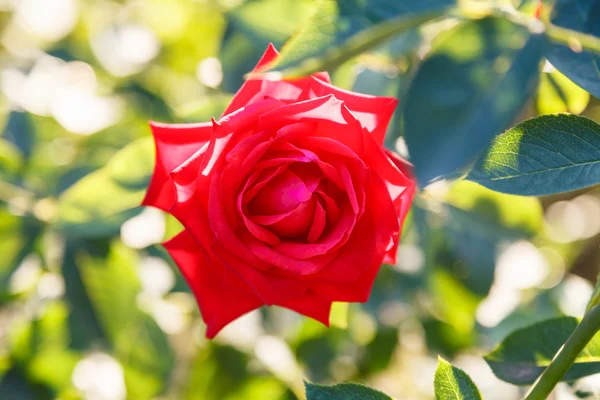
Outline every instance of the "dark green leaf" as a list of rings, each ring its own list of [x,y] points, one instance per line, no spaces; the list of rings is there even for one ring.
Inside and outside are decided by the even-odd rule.
[[[477,388],[469,376],[462,370],[453,366],[449,363],[441,358],[439,358],[438,366],[435,373],[434,384],[435,394],[436,400],[481,400],[481,396]]]
[[[27,378],[23,370],[16,368],[11,368],[0,380],[0,391],[3,400],[47,400],[54,399],[55,395],[47,386],[33,383],[27,380]]]
[[[332,386],[326,386],[305,382],[307,400],[391,400],[390,397],[380,392],[361,385],[350,383],[345,383]]]
[[[462,180],[453,184],[446,197],[448,205],[444,226],[448,248],[456,260],[440,260],[439,263],[447,268],[475,294],[484,296],[488,293],[493,281],[497,255],[507,241],[520,239],[532,236],[538,232],[543,224],[543,210],[538,199],[529,197],[509,195],[496,192],[469,181]]]
[[[65,283],[65,296],[71,307],[71,311],[68,317],[68,323],[71,336],[71,347],[75,349],[82,350],[86,349],[89,343],[101,343],[106,341],[106,337],[83,283],[79,269],[76,263],[76,249],[82,246],[83,243],[69,240],[66,245],[65,254],[63,262],[62,271]]]
[[[504,19],[490,17],[483,19],[464,23],[444,33],[434,44],[431,52],[418,71],[409,90],[404,112],[405,138],[418,180],[424,185],[438,178],[447,176],[466,166],[497,134],[502,132],[514,120],[535,84],[538,76],[540,63],[546,41],[544,36]]]
[[[599,68],[600,56],[587,52],[575,51],[567,46],[559,45],[552,45],[547,54],[547,58],[553,65],[569,78],[596,97],[600,97],[600,81]],[[552,24],[593,35],[600,36],[600,0],[557,0],[552,12]]]
[[[8,121],[4,129],[4,138],[12,143],[27,157],[31,156],[35,142],[35,132],[32,120],[28,113],[15,111],[10,114]]]
[[[490,146],[478,159],[469,174],[468,179],[494,190],[506,193],[525,195],[546,195],[574,190],[600,183],[600,125],[584,117],[565,114],[540,116],[521,123],[496,138]]]
[[[519,385],[525,385],[532,384],[549,364],[554,356],[574,330],[578,323],[578,319],[571,317],[561,317],[537,323],[528,327],[515,331],[505,338],[499,346],[492,352],[485,356],[487,362],[497,377],[505,381]],[[576,359],[573,365],[562,380],[571,381],[600,372],[600,334],[597,334],[588,344]]]

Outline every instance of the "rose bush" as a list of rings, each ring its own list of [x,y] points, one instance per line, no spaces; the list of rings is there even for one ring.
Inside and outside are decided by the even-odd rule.
[[[186,227],[181,233],[164,244],[192,289],[207,327],[206,337],[213,337],[227,324],[242,315],[264,305],[285,307],[327,324],[332,302],[363,302],[367,300],[375,277],[382,263],[394,263],[401,229],[415,191],[410,165],[382,147],[385,132],[397,102],[394,98],[368,96],[342,90],[332,86],[325,72],[294,81],[253,79],[246,82],[235,96],[220,120],[198,124],[173,124],[151,123],[156,146],[155,170],[143,204],[160,208],[174,215]],[[277,56],[277,51],[270,45],[256,67],[261,68]]]

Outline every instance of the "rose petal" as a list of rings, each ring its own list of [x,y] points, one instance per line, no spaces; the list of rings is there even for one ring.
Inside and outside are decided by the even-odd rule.
[[[386,151],[386,154],[389,158],[408,181],[405,190],[398,193],[396,189],[396,195],[390,191],[397,212],[400,230],[393,235],[392,244],[389,248],[384,259],[384,263],[391,264],[395,264],[397,261],[397,250],[404,222],[409,211],[413,199],[416,192],[416,182],[412,174],[412,167],[409,163],[402,159],[394,153]]]
[[[321,205],[320,201],[316,201],[315,210],[313,216],[313,222],[307,237],[307,243],[314,243],[318,240],[324,229],[326,225],[326,213],[325,209]]]
[[[280,304],[282,302],[290,299],[299,298],[305,295],[310,284],[296,279],[292,279],[267,271],[261,271],[251,266],[228,251],[219,243],[213,243],[211,247],[214,254],[256,292],[257,295],[268,305]]]
[[[339,248],[345,244],[349,237],[349,232],[351,232],[356,222],[356,216],[351,209],[349,205],[343,208],[336,225],[331,228],[328,233],[321,237],[319,241],[315,243],[296,243],[292,242],[286,243],[282,243],[272,249],[281,254],[296,260],[308,260],[314,257],[321,256],[330,253],[334,250]],[[310,273],[314,273],[321,269],[311,269]]]
[[[265,186],[274,178],[282,173],[287,170],[287,165],[283,164],[278,166],[277,168],[273,167],[262,170],[256,171],[249,176],[246,182],[244,187],[240,193],[243,199],[243,204],[245,205],[255,197],[262,189]]]
[[[185,202],[179,203],[172,213],[184,226],[186,230],[190,232],[200,247],[206,249],[239,277],[244,283],[248,285],[265,304],[272,305],[276,302],[285,299],[300,297],[304,295],[308,287],[307,283],[269,273],[272,267],[258,259],[235,235],[224,218],[220,217],[223,209],[208,201],[209,207],[205,204],[206,200],[199,197],[198,191],[193,198]],[[221,238],[226,238],[221,241],[215,236],[218,231]],[[216,223],[216,221],[223,221],[224,228]],[[208,222],[215,217],[215,220]]]
[[[343,103],[332,95],[325,96],[281,106],[263,114],[259,120],[259,129],[273,129],[300,121],[307,122],[321,121],[336,122],[343,125],[347,123],[342,112]]]
[[[367,208],[364,214],[357,222],[348,241],[341,250],[339,256],[313,278],[320,280],[349,281],[357,279],[374,259],[381,261],[386,253],[391,238],[399,230],[396,210],[383,181],[378,176],[373,176],[368,189]]]
[[[154,138],[156,151],[154,172],[142,205],[153,206],[165,210],[170,209],[176,199],[176,190],[171,178],[170,172],[184,162],[209,141],[212,134],[212,123],[190,124],[164,124],[150,121],[150,125]]]
[[[313,283],[310,288],[319,296],[330,301],[341,302],[365,302],[369,299],[372,287],[378,272],[382,264],[382,258],[377,259],[373,259],[361,275],[352,282],[339,282]]]
[[[304,235],[306,235],[310,228],[313,218],[315,206],[315,202],[313,198],[300,204],[288,215],[272,224],[269,228],[280,237],[287,238],[298,238]],[[279,245],[278,242],[275,246]]]
[[[263,303],[252,291],[243,289],[244,283],[236,277],[230,274],[226,277],[227,272],[224,266],[213,258],[207,257],[189,232],[183,231],[172,239],[164,244],[164,246],[178,266],[191,289],[197,301],[204,321],[207,326],[206,337],[211,339],[225,326],[239,317],[263,305]]]
[[[300,203],[308,201],[312,197],[312,192],[308,189],[303,181],[295,174],[288,169],[274,178],[261,189],[248,205],[250,212],[254,215],[268,215],[284,213],[296,208]]]
[[[319,79],[311,78],[308,88],[301,98],[317,98],[329,95],[333,95],[338,99],[342,100],[356,118],[360,121],[361,125],[371,132],[377,143],[383,144],[387,127],[398,102],[395,98],[371,96],[344,90],[336,87]]]
[[[312,292],[309,291],[303,298],[290,299],[282,302],[277,305],[287,308],[314,319],[322,323],[328,327],[330,326],[329,321],[332,302],[326,300]]]
[[[269,247],[260,241],[249,235],[244,238],[244,242],[258,258],[273,266],[278,268],[285,272],[282,276],[290,277],[311,275],[321,270],[337,256],[333,253],[320,255],[303,260],[290,257],[278,251],[279,246]]]
[[[267,97],[272,97],[282,101],[295,101],[309,83],[309,77],[297,80],[291,81],[276,80],[248,79],[236,94],[225,111],[224,115],[228,114],[238,109],[254,102],[259,101]],[[279,53],[272,44],[269,44],[265,52],[253,71],[257,71],[264,67],[275,59]],[[322,82],[330,82],[328,73],[319,73],[314,75],[314,78]]]
[[[325,204],[326,215],[329,222],[332,224],[338,221],[340,214],[340,209],[333,198],[321,190],[317,190],[316,192],[324,202]]]

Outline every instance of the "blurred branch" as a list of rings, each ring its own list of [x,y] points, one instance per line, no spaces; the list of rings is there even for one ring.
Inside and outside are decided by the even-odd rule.
[[[548,38],[559,44],[563,44],[569,47],[576,52],[589,51],[600,54],[600,38],[595,36],[554,25],[547,21],[540,20],[535,16],[532,17],[510,9],[496,7],[478,3],[474,3],[467,1],[462,4],[457,11],[459,15],[470,18],[482,18],[488,16],[494,16],[506,18],[515,23],[526,27],[533,33],[540,33],[545,32]]]
[[[34,193],[27,190],[19,186],[0,180],[0,200],[14,207],[23,213],[27,213],[31,211],[33,207],[35,197]]]
[[[11,200],[12,198],[17,197],[34,197],[33,193],[19,186],[0,180],[0,199],[7,202]]]
[[[555,42],[569,46],[574,52],[581,52],[584,50],[600,54],[600,38],[595,36],[571,30],[551,24],[547,24],[546,29],[546,33],[548,37],[555,41]]]

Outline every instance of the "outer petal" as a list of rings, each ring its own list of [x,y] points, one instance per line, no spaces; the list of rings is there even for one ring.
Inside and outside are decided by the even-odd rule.
[[[311,289],[319,296],[331,301],[344,302],[365,302],[369,299],[372,287],[383,260],[380,258],[378,259],[373,259],[366,270],[354,281],[345,283],[333,282],[327,282],[312,284]]]
[[[280,306],[287,308],[314,319],[322,323],[328,327],[330,326],[329,320],[332,303],[332,301],[324,299],[310,290],[305,296],[301,298],[292,299],[276,304]]]
[[[413,176],[412,171],[412,166],[407,162],[394,153],[386,150],[386,155],[389,156],[389,160],[401,171],[408,181],[406,189],[395,196],[392,196],[394,204],[398,217],[400,228],[398,232],[392,237],[392,243],[385,256],[383,262],[389,264],[395,264],[397,261],[397,250],[402,229],[403,224],[409,211],[413,199],[416,192],[416,181]]]
[[[156,151],[154,172],[142,205],[153,206],[165,210],[169,210],[176,200],[176,191],[170,173],[204,146],[210,139],[213,130],[211,123],[189,124],[165,124],[154,122],[149,122],[154,138]]]
[[[372,285],[386,253],[389,241],[393,234],[398,231],[398,223],[395,218],[396,212],[392,201],[383,182],[379,177],[373,176],[368,192],[367,209],[358,223],[353,233],[352,237],[344,247],[340,256],[314,278],[322,281],[311,284],[311,289],[315,291],[318,295],[332,301],[363,302],[368,300]],[[371,239],[371,243],[366,243],[366,238]]]
[[[344,90],[336,87],[319,79],[312,77],[309,85],[300,98],[302,100],[330,95],[334,95],[338,99],[342,100],[344,103],[367,130],[372,133],[376,141],[381,145],[383,144],[387,127],[398,102],[395,98],[387,97],[380,97],[367,95]]]
[[[209,256],[203,252],[189,232],[184,231],[164,244],[165,247],[179,267],[184,277],[190,286],[197,300],[204,321],[207,326],[206,336],[211,339],[225,326],[239,317],[263,305],[262,301],[251,291],[244,287],[243,282],[226,270],[224,266],[213,257]]]
[[[310,78],[304,78],[297,80],[290,81],[276,80],[252,79],[247,80],[236,94],[227,108],[223,115],[226,115],[240,108],[252,103],[263,99],[266,97],[272,97],[282,101],[296,101],[309,82]],[[279,54],[273,45],[269,44],[265,52],[253,71],[258,71],[274,60]],[[319,73],[314,75],[315,79],[330,83],[329,75],[326,73]]]

